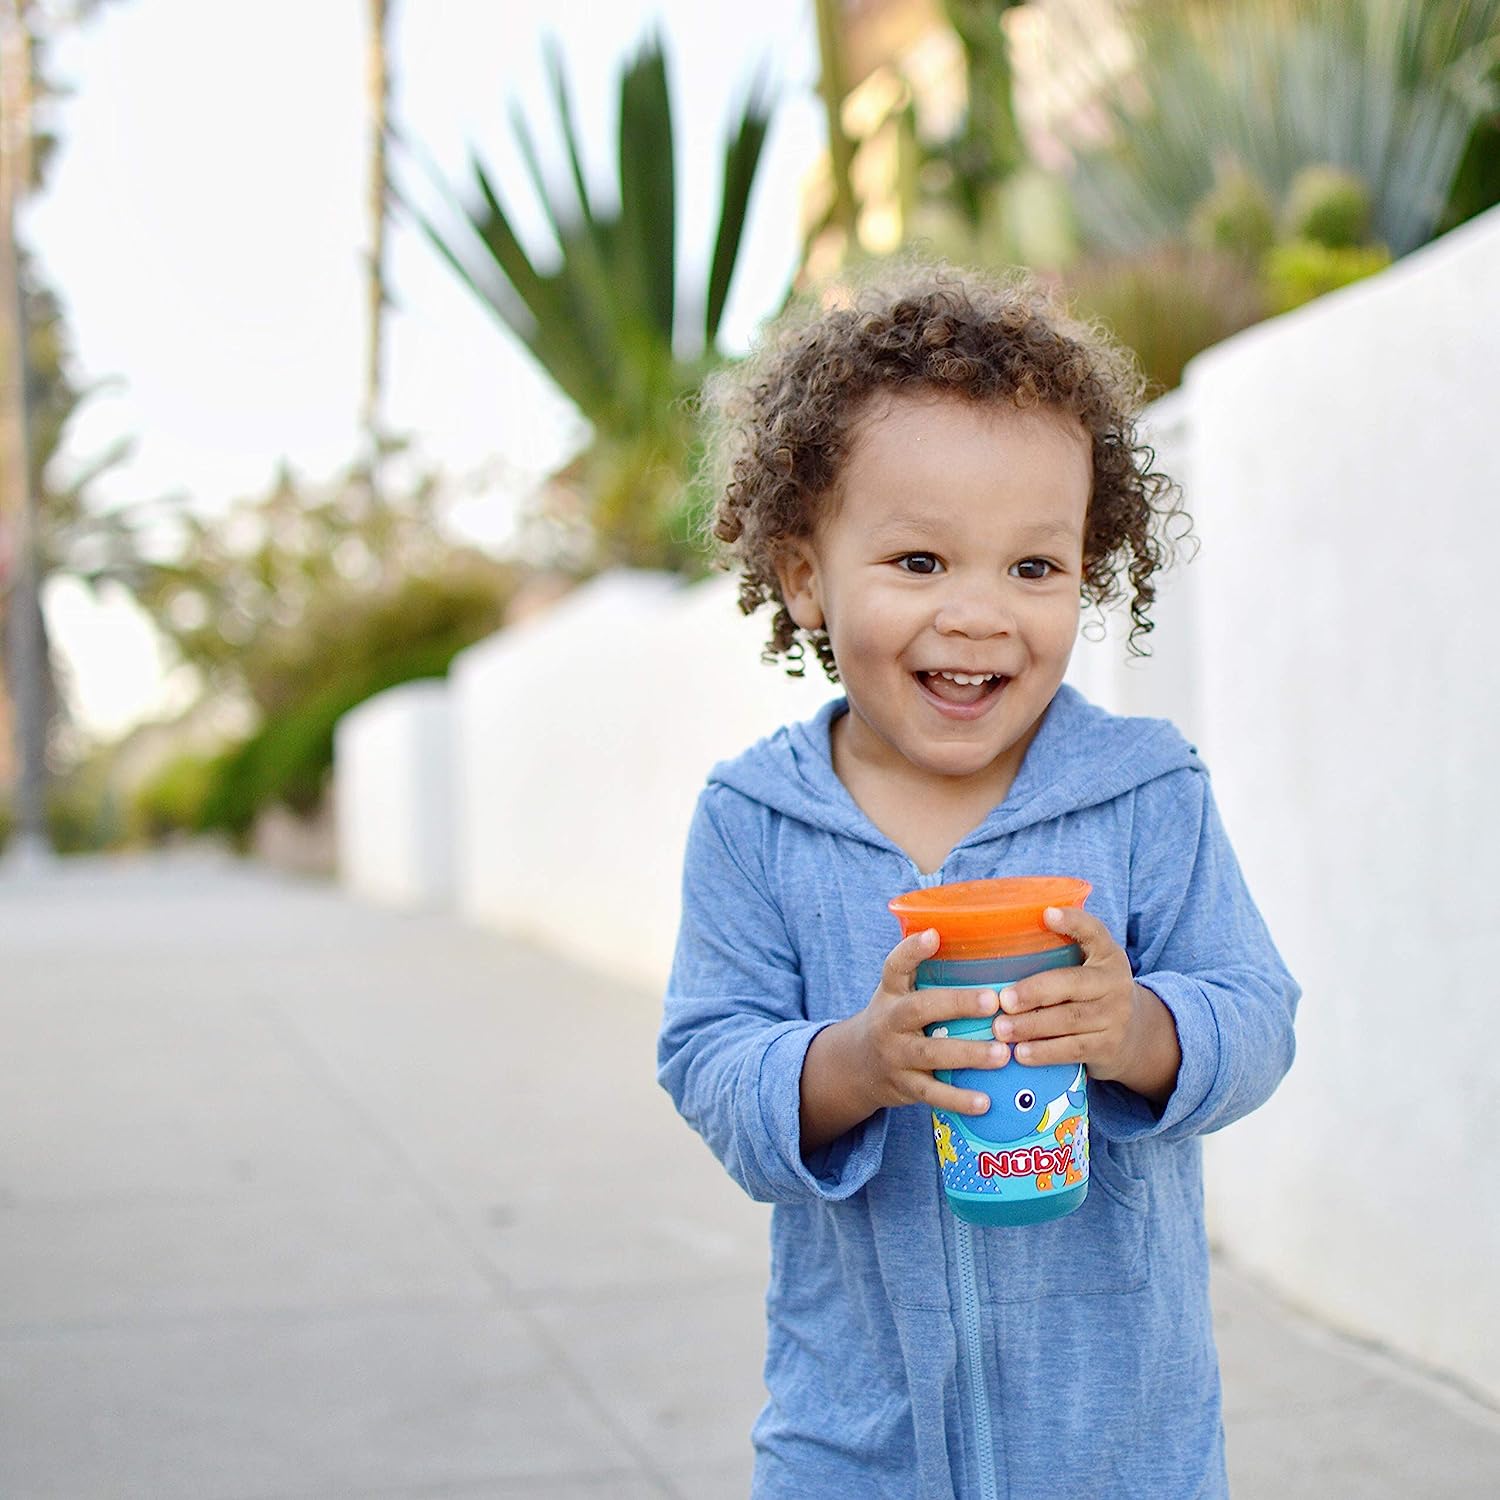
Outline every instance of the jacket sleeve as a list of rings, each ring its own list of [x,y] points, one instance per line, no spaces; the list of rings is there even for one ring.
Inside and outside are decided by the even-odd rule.
[[[871,1178],[883,1156],[887,1113],[883,1110],[805,1160],[800,1147],[800,1078],[806,1051],[816,1033],[831,1022],[808,1020],[797,955],[763,871],[760,833],[737,794],[711,785],[701,796],[689,832],[683,877],[682,916],[658,1044],[658,1078],[686,1120],[699,1132],[736,1182],[757,1202],[847,1199]]]
[[[1138,982],[1158,996],[1173,1015],[1182,1055],[1176,1086],[1160,1113],[1141,1096],[1118,1084],[1102,1082],[1090,1087],[1090,1112],[1102,1136],[1122,1142],[1150,1137],[1172,1140],[1217,1130],[1259,1106],[1269,1097],[1291,1064],[1294,1052],[1293,1022],[1300,991],[1285,966],[1250,895],[1220,819],[1206,772],[1188,767],[1140,787],[1136,794],[1125,948]]]

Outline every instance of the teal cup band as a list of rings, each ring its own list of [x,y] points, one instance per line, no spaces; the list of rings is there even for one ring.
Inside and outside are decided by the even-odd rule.
[[[928,960],[917,965],[916,987],[974,988],[1006,986],[1016,983],[1030,975],[1056,968],[1078,966],[1083,962],[1082,950],[1076,943],[1031,954],[972,960]]]

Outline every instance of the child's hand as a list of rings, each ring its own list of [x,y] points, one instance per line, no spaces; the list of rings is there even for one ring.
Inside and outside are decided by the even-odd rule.
[[[963,1114],[983,1114],[992,1104],[987,1096],[941,1083],[932,1075],[938,1070],[999,1068],[1010,1059],[1010,1046],[998,1041],[948,1039],[924,1035],[925,1026],[959,1018],[996,1016],[999,1002],[995,990],[916,989],[916,967],[938,949],[937,933],[930,930],[907,937],[890,952],[883,967],[881,982],[864,1011],[853,1018],[871,1112],[885,1106],[921,1102],[933,1108]]]
[[[1171,1014],[1155,994],[1135,982],[1128,958],[1099,919],[1077,908],[1048,909],[1045,919],[1049,929],[1078,943],[1084,954],[1083,965],[1045,971],[1022,980],[1001,994],[1002,1013],[993,1024],[997,1039],[1012,1044],[1018,1061],[1032,1066],[1082,1061],[1093,1078],[1118,1081],[1160,1104],[1171,1094],[1180,1062],[1180,1050]]]

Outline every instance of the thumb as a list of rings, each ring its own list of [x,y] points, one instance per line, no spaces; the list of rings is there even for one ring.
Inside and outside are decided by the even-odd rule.
[[[1075,942],[1083,949],[1086,959],[1093,952],[1101,925],[1093,916],[1079,908],[1067,907],[1050,907],[1045,910],[1043,916],[1044,923],[1050,930]]]
[[[936,929],[927,929],[909,936],[892,949],[886,960],[883,970],[882,982],[887,989],[896,992],[913,989],[917,969],[920,963],[932,956],[939,946],[939,935]]]

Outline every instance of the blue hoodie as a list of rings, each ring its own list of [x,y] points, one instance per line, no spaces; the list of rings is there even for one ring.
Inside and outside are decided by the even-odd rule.
[[[682,920],[659,1043],[659,1080],[747,1194],[774,1204],[765,1378],[770,1397],[755,1426],[755,1500],[1046,1500],[1172,1500],[1226,1496],[1218,1369],[1210,1319],[1199,1138],[1262,1104],[1291,1064],[1297,990],[1246,888],[1196,753],[1166,721],[1111,716],[1065,685],[1052,702],[1006,799],[927,876],[862,813],[832,768],[829,731],[844,698],[714,769],[696,807],[685,859]],[[1175,1089],[1161,1112],[1120,1084],[1091,1083],[1091,1188],[1080,1210],[1050,1223],[971,1229],[945,1208],[927,1107],[886,1108],[807,1159],[800,1153],[799,1080],[806,1049],[819,1029],[865,1008],[901,931],[885,903],[901,891],[942,882],[1039,873],[1082,876],[1094,884],[1088,906],[1124,948],[1137,975],[1172,1011],[1183,1055]]]

